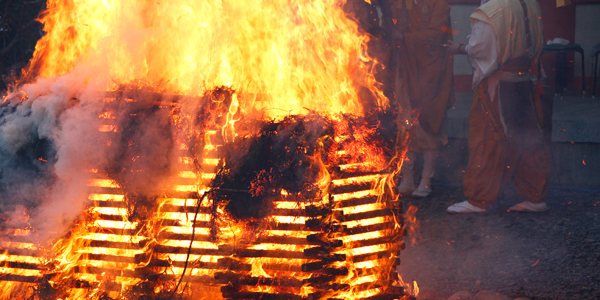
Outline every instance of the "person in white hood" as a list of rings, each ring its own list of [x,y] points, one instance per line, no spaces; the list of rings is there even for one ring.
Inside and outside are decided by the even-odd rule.
[[[467,200],[448,207],[448,212],[455,213],[483,212],[491,206],[508,182],[512,179],[516,190],[525,201],[511,207],[510,210],[525,211],[542,211],[547,209],[544,199],[547,193],[550,173],[550,158],[548,148],[543,142],[540,93],[533,79],[543,44],[541,14],[536,0],[483,0],[481,6],[471,15],[472,31],[467,46],[450,40],[447,45],[450,51],[455,54],[466,54],[474,69],[473,85],[475,92],[469,117],[469,162],[463,183],[464,191]]]

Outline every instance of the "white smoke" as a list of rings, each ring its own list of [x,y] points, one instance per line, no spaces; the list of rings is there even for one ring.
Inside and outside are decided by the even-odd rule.
[[[74,75],[69,75],[58,78],[40,79],[34,83],[21,86],[18,90],[5,96],[0,112],[0,155],[2,159],[0,185],[0,193],[4,213],[10,215],[13,209],[29,208],[31,216],[30,225],[38,229],[39,237],[43,239],[55,237],[52,233],[63,233],[81,213],[86,201],[86,189],[90,176],[87,170],[102,161],[103,155],[99,152],[102,140],[98,134],[100,104],[97,91]]]

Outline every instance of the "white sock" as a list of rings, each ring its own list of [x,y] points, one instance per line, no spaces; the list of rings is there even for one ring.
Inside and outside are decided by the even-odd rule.
[[[421,181],[419,185],[419,189],[423,189],[430,188],[431,180],[434,175],[435,171],[435,162],[438,156],[438,149],[434,150],[426,150],[424,153],[424,163]]]

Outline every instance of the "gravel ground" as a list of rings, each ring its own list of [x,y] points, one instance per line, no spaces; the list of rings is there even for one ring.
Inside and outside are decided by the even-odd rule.
[[[415,244],[411,246],[410,237],[404,237],[408,247],[401,253],[402,260],[399,270],[405,281],[416,280],[421,290],[420,299],[446,299],[456,292],[464,290],[475,293],[481,290],[493,290],[513,298],[526,297],[533,299],[600,299],[600,193],[559,189],[550,189],[547,201],[550,210],[538,213],[508,212],[508,207],[521,201],[510,186],[487,213],[454,215],[446,213],[446,208],[453,203],[465,200],[461,187],[434,185],[430,198],[420,199],[404,197],[404,206],[414,205],[418,208],[417,215],[420,225]]]

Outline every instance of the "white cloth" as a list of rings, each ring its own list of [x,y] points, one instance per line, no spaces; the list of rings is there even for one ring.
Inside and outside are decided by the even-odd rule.
[[[465,48],[470,62],[474,70],[473,83],[473,90],[485,78],[493,74],[498,68],[498,60],[497,43],[492,26],[487,23],[475,20],[472,27],[472,31],[468,43]]]

